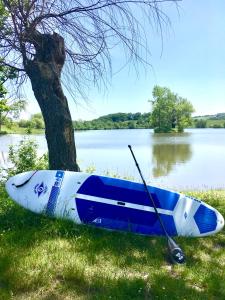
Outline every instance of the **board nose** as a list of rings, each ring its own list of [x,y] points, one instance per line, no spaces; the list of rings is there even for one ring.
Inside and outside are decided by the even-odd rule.
[[[218,232],[223,228],[224,224],[224,219],[222,215],[215,209],[212,208],[212,207],[201,204],[196,212],[194,216],[195,221],[201,235],[205,235],[214,234]]]
[[[17,196],[15,199],[15,195],[17,195],[18,191],[17,193],[17,189],[15,185],[15,184],[18,180],[18,175],[16,175],[14,176],[9,178],[5,184],[5,187],[7,192],[10,197],[11,198],[19,204],[20,204],[17,198]]]
[[[7,193],[8,193],[11,198],[19,204],[21,204],[19,195],[23,190],[23,188],[36,171],[30,171],[22,173],[13,176],[8,179],[5,185]]]

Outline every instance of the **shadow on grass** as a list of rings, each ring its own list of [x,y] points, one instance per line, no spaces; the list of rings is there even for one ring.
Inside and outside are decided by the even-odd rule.
[[[82,253],[86,258],[89,266],[96,264],[96,256],[106,254],[115,258],[115,263],[120,267],[127,265],[131,266],[140,263],[140,259],[132,256],[131,251],[145,251],[148,253],[148,260],[158,261],[159,257],[153,251],[146,251],[146,250],[150,245],[148,238],[115,232],[109,232],[87,226],[76,225],[68,221],[50,219],[46,217],[34,214],[18,206],[7,199],[5,203],[1,203],[0,218],[0,298],[5,299],[10,298],[12,294],[21,295],[25,293],[31,293],[37,288],[46,284],[44,277],[32,275],[31,270],[29,270],[30,275],[26,275],[26,268],[30,269],[33,267],[28,265],[21,268],[21,262],[27,261],[33,250],[44,242],[49,241],[56,241],[62,239],[67,240],[71,246],[75,245],[74,253]],[[83,294],[87,296],[94,291],[102,293],[110,286],[110,293],[113,292],[113,286],[115,286],[115,294],[121,293],[116,290],[120,287],[110,279],[110,283],[103,277],[96,277],[92,278],[93,283],[88,282],[78,269],[75,275],[72,270],[65,269],[61,272],[67,274],[63,280],[59,280],[59,274],[52,272],[51,276],[55,276],[55,282],[59,281],[60,290],[64,291],[68,289],[77,294]],[[131,283],[127,278],[115,280],[120,285],[124,284],[124,290],[122,294],[136,290],[135,286],[143,286],[141,279],[132,279]],[[161,247],[163,242],[154,239],[154,247]],[[46,292],[49,296],[53,294],[51,290]],[[101,287],[104,280],[104,288]],[[26,279],[21,278],[25,275]],[[129,287],[133,285],[133,289]]]
[[[171,267],[165,259],[167,253],[165,238],[153,238],[117,232],[112,232],[81,225],[76,225],[68,221],[51,219],[34,214],[21,208],[6,198],[5,202],[0,202],[0,299],[10,299],[13,293],[19,299],[24,297],[28,299],[65,299],[75,299],[79,297],[86,299],[198,299],[225,298],[225,292],[221,283],[225,281],[224,271],[221,271],[221,262],[224,258],[223,250],[225,241],[224,230],[214,237],[203,239],[190,239],[180,238],[176,239],[185,251],[187,256],[187,265],[180,267]],[[44,291],[40,295],[40,290]]]
[[[151,292],[146,281],[140,278],[116,278],[114,279],[106,278],[100,275],[96,276],[89,281],[83,276],[77,277],[77,274],[70,274],[64,276],[62,282],[65,290],[73,292],[76,291],[77,295],[80,296],[86,295],[86,299],[133,299],[151,299]]]

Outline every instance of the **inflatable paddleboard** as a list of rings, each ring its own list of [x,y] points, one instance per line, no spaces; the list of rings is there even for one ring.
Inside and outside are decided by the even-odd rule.
[[[164,233],[148,197],[143,184],[130,181],[107,177],[87,174],[79,172],[41,170],[21,173],[9,179],[6,184],[6,189],[11,198],[23,207],[36,213],[45,214],[52,217],[69,219],[79,224],[90,224],[94,226],[114,230],[127,231],[139,234],[150,235],[163,235]],[[224,225],[224,220],[221,214],[214,208],[201,201],[185,195],[175,192],[151,186],[148,186],[162,220],[170,236],[188,236],[199,237],[214,234],[221,230]]]

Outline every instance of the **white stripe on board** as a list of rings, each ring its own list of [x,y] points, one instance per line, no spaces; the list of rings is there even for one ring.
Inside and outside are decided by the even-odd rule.
[[[143,211],[155,212],[154,208],[149,206],[142,205],[136,204],[131,203],[120,200],[114,200],[106,198],[97,197],[89,195],[77,193],[76,196],[76,198],[102,203],[108,204],[111,205],[116,205],[116,206],[129,208],[136,209]],[[173,211],[157,208],[157,211],[161,214],[169,215],[173,215]],[[122,202],[126,204],[124,205],[119,205],[118,202]]]

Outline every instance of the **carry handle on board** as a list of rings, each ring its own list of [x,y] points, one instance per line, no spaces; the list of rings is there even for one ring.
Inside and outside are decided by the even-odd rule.
[[[183,264],[185,261],[185,256],[182,250],[181,249],[169,235],[161,218],[156,206],[153,198],[148,188],[137,161],[132,149],[131,145],[127,145],[130,150],[134,160],[139,173],[145,188],[147,194],[150,201],[153,206],[155,212],[159,221],[163,231],[167,239],[168,249],[170,257],[173,263],[179,264]]]

